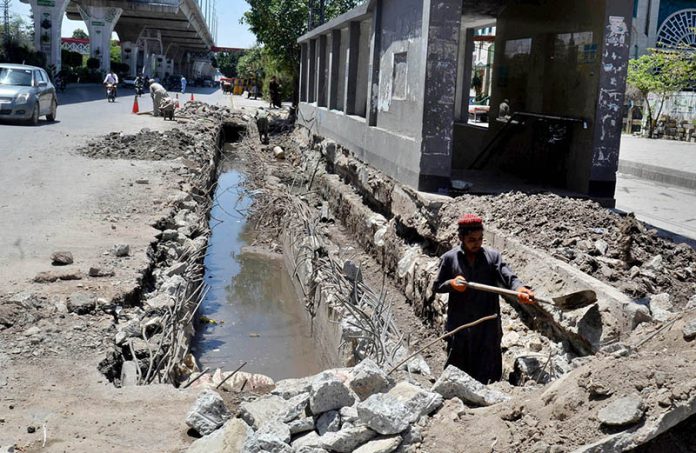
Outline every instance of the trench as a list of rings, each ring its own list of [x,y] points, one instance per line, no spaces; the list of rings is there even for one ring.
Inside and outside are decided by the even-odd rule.
[[[263,374],[277,380],[313,374],[321,370],[310,323],[303,304],[298,297],[281,255],[271,254],[251,245],[257,232],[247,222],[247,214],[253,199],[243,188],[245,177],[245,167],[229,157],[229,153],[234,150],[235,143],[227,142],[221,163],[209,221],[211,232],[206,256],[204,260],[205,280],[209,288],[199,310],[192,350],[201,368],[232,370],[247,361],[244,371]]]

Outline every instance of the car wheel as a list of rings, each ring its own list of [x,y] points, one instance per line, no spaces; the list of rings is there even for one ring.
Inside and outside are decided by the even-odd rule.
[[[34,104],[34,105],[32,116],[29,121],[30,125],[34,126],[38,125],[39,119],[39,107],[38,102]]]
[[[49,114],[46,115],[46,119],[51,122],[55,121],[57,113],[57,103],[55,99],[53,99],[51,106],[51,110]]]

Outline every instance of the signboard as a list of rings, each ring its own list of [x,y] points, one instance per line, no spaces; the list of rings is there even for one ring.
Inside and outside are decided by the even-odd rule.
[[[94,26],[103,26],[106,24],[102,21],[93,21],[90,23]]]
[[[37,5],[39,6],[43,6],[54,7],[55,5],[55,1],[53,0],[37,0]]]

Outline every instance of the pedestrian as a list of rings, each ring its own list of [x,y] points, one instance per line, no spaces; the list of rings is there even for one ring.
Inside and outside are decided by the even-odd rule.
[[[281,86],[276,77],[277,76],[272,76],[271,80],[269,84],[270,104],[271,108],[282,108],[281,96],[280,91],[282,86]]]
[[[519,292],[518,302],[524,304],[532,304],[534,293],[523,284],[503,260],[500,252],[492,248],[482,246],[484,229],[482,219],[474,214],[465,214],[458,221],[458,238],[461,244],[442,255],[438,275],[434,285],[434,291],[438,293],[449,293],[447,312],[446,330],[450,332],[460,326],[494,314],[498,316],[495,320],[487,321],[462,331],[447,339],[447,356],[446,366],[452,364],[483,384],[498,381],[502,378],[502,355],[501,348],[502,330],[500,316],[499,295],[467,288],[466,283],[468,281],[494,286],[499,286]]]
[[[269,126],[268,111],[263,108],[264,107],[259,107],[255,115],[257,127],[259,134],[260,140],[262,144],[268,144],[269,142],[268,131],[269,133]]]
[[[181,77],[181,91],[182,95],[186,93],[187,80],[183,74]]]
[[[161,84],[157,83],[154,79],[149,79],[149,88],[152,100],[153,106],[153,116],[157,117],[160,116],[160,108],[164,99],[170,97],[167,91]]]

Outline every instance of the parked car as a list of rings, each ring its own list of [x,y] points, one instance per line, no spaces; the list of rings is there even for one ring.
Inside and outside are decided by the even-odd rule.
[[[468,111],[469,115],[469,119],[476,123],[480,122],[484,123],[488,122],[490,107],[490,98],[486,97],[477,101],[475,97],[471,96],[469,99]]]
[[[41,68],[27,65],[2,63],[0,67],[0,119],[10,119],[25,120],[34,125],[38,124],[39,117],[45,115],[48,121],[54,121],[56,117],[58,102],[55,88],[45,70]]]

